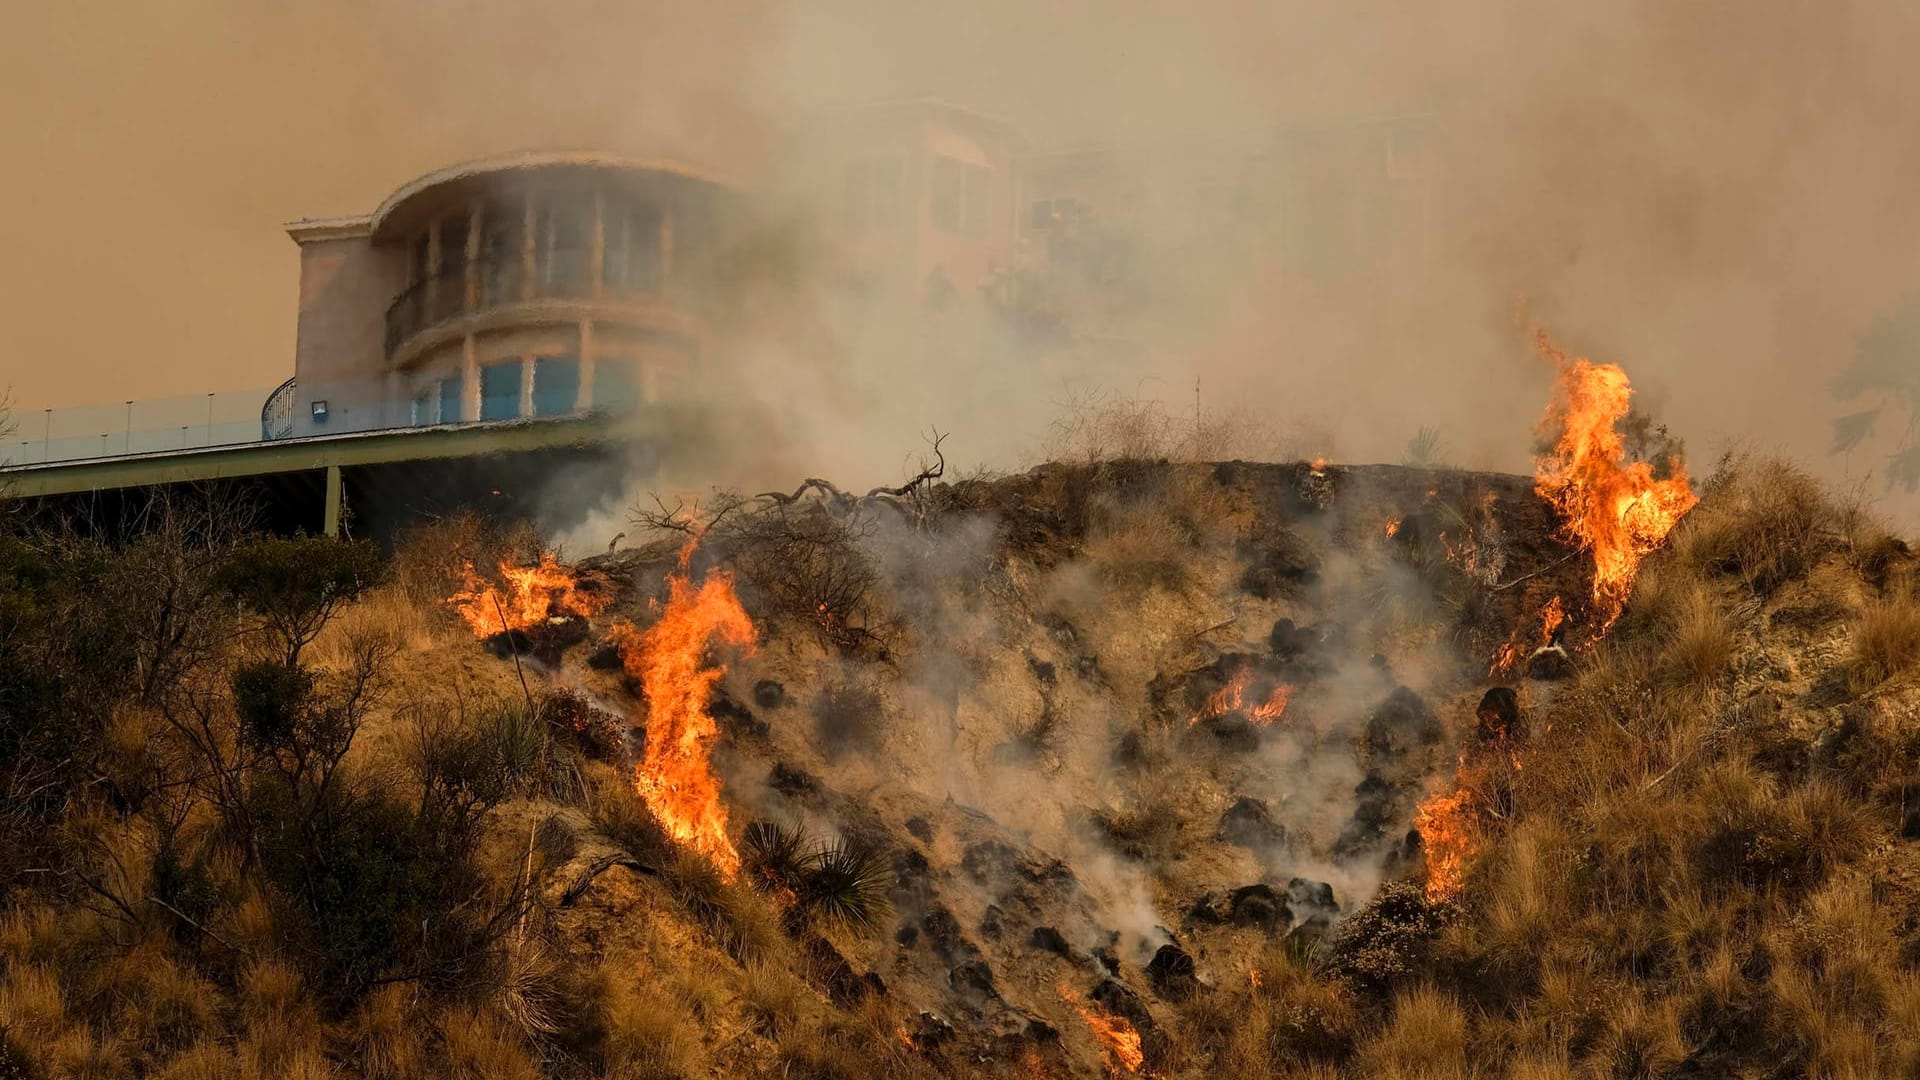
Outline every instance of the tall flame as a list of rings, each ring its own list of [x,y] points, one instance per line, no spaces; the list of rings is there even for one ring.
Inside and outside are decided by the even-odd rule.
[[[1680,518],[1697,503],[1680,461],[1669,461],[1671,477],[1656,480],[1651,463],[1628,460],[1618,423],[1627,416],[1632,389],[1621,367],[1567,356],[1541,331],[1535,337],[1540,353],[1556,362],[1559,372],[1554,395],[1540,423],[1539,432],[1555,439],[1550,449],[1536,458],[1536,492],[1553,505],[1562,519],[1562,535],[1591,549],[1595,565],[1591,597],[1606,629],[1617,618],[1628,596],[1640,560],[1663,541]]]
[[[1433,795],[1419,805],[1413,819],[1414,828],[1418,831],[1425,851],[1426,873],[1425,892],[1429,899],[1437,902],[1451,899],[1458,894],[1464,882],[1466,866],[1479,846],[1479,841],[1473,820],[1473,790],[1464,783],[1458,783],[1452,790]]]
[[[470,562],[464,564],[464,586],[447,600],[478,638],[487,638],[507,630],[526,630],[555,616],[570,614],[590,617],[606,605],[606,598],[580,588],[574,574],[550,553],[543,553],[537,565],[522,568],[503,561],[498,568],[507,589],[503,592],[484,580]]]
[[[644,759],[635,766],[634,788],[672,838],[706,855],[729,881],[740,869],[740,857],[728,835],[726,811],[708,753],[719,729],[708,708],[711,690],[726,669],[705,666],[705,653],[714,638],[750,651],[755,639],[755,627],[735,594],[730,576],[720,572],[710,573],[696,590],[689,581],[684,551],[680,571],[668,575],[669,599],[658,621],[643,633],[624,623],[614,631],[627,673],[639,682],[649,705]]]
[[[1124,1017],[1107,1012],[1096,1005],[1085,1005],[1071,989],[1063,984],[1058,987],[1059,994],[1079,1013],[1100,1042],[1108,1055],[1110,1070],[1137,1073],[1145,1062],[1141,1036],[1131,1022]]]

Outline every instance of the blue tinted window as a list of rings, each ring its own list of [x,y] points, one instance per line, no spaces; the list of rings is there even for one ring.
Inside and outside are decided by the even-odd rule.
[[[536,417],[561,416],[574,412],[577,404],[580,380],[579,361],[575,356],[541,357],[535,360],[533,388],[533,412]]]
[[[434,422],[441,423],[456,423],[462,419],[462,398],[463,380],[459,373],[440,380],[438,396],[439,410]]]
[[[481,421],[494,421],[514,419],[520,415],[520,397],[522,364],[520,360],[514,359],[484,366],[481,370]]]
[[[634,361],[627,358],[609,357],[600,359],[596,364],[593,391],[593,403],[596,408],[618,411],[630,409],[639,404],[640,396]]]

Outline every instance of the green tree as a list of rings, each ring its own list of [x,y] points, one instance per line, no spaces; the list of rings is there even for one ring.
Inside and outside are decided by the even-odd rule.
[[[1867,407],[1834,420],[1834,453],[1846,453],[1867,443],[1879,433],[1883,420],[1889,419],[1899,430],[1893,451],[1889,456],[1886,471],[1888,487],[1897,485],[1910,492],[1920,489],[1920,293],[1914,294],[1898,308],[1879,317],[1860,335],[1852,363],[1832,384],[1833,394],[1842,401],[1867,403]]]
[[[217,572],[217,580],[245,609],[260,619],[263,627],[282,647],[286,667],[298,667],[300,651],[317,636],[334,612],[380,581],[386,568],[379,549],[370,542],[301,537],[264,537],[236,547]]]

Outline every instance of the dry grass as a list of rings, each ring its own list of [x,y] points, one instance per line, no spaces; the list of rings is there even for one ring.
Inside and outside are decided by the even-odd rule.
[[[1857,692],[1864,692],[1920,666],[1920,600],[1909,594],[1890,598],[1871,605],[1862,612],[1852,629],[1852,647],[1847,664],[1849,685]]]
[[[1663,629],[1660,665],[1688,684],[1703,687],[1716,682],[1727,670],[1735,654],[1735,640],[1733,630],[1711,590],[1696,586],[1677,599]]]
[[[1674,543],[1683,561],[1705,577],[1733,577],[1758,594],[1767,595],[1784,582],[1805,573],[1823,555],[1838,548],[1847,520],[1816,480],[1798,468],[1782,460],[1736,457],[1724,462],[1705,488],[1703,502],[1675,531]]]

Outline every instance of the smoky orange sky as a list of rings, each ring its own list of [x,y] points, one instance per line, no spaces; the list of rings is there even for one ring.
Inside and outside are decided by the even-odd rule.
[[[814,105],[921,94],[945,96],[1014,121],[1038,147],[1251,132],[1281,121],[1419,112],[1438,119],[1444,172],[1424,286],[1406,295],[1269,296],[1259,281],[1200,279],[1242,302],[1193,321],[1193,349],[1168,367],[1166,381],[1325,423],[1342,457],[1390,460],[1417,426],[1438,423],[1462,463],[1520,467],[1547,383],[1509,319],[1517,298],[1570,349],[1626,365],[1643,397],[1702,454],[1731,439],[1792,453],[1829,476],[1867,477],[1874,454],[1829,455],[1830,377],[1850,360],[1861,328],[1920,287],[1919,12],[1898,0],[1639,0],[1577,5],[1530,0],[1033,4],[740,0],[695,4],[477,0],[279,4],[202,0],[139,5],[80,0],[10,10],[0,123],[14,166],[1,175],[0,377],[20,414],[51,406],[273,385],[291,373],[297,254],[281,225],[296,218],[364,213],[406,179],[450,162],[522,147],[599,146],[692,158],[752,179],[779,170],[771,132]]]

